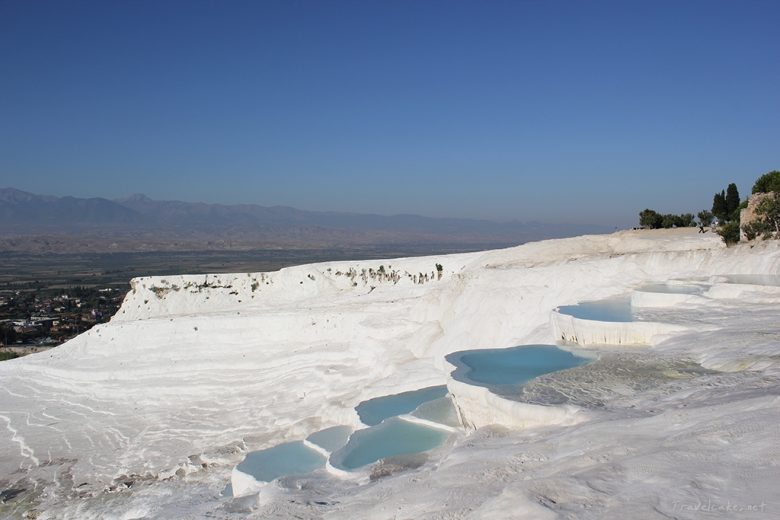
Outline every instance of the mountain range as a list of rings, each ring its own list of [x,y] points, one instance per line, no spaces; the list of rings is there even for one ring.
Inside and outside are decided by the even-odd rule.
[[[219,249],[277,247],[326,247],[426,243],[479,246],[511,245],[539,239],[611,231],[603,227],[580,224],[569,225],[449,218],[436,218],[405,214],[392,216],[338,212],[307,211],[285,206],[233,205],[154,200],[140,193],[121,199],[62,197],[35,194],[11,188],[2,188],[0,192],[0,250],[25,250],[24,239],[28,238],[39,247],[41,238],[45,236],[49,248],[56,251],[62,239],[93,242],[91,249],[100,249],[103,242],[108,250],[153,250],[205,248]]]

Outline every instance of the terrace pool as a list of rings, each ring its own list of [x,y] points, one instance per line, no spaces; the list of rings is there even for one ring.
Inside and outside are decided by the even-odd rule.
[[[438,447],[460,426],[456,411],[447,394],[447,387],[443,385],[366,400],[356,407],[362,421],[370,427],[353,432],[351,427],[344,425],[327,428],[309,435],[305,440],[284,443],[271,448],[250,453],[234,469],[231,484],[223,493],[231,495],[236,488],[241,496],[256,491],[257,483],[270,482],[282,477],[304,476],[326,466],[326,462],[339,469],[350,471],[392,456],[417,454]],[[406,415],[406,419],[401,419],[398,415]]]
[[[388,457],[412,454],[424,452],[438,447],[449,437],[450,433],[446,431],[407,421],[396,417],[392,417],[385,420],[378,425],[354,432],[345,446],[331,456],[330,463],[335,467],[346,471],[354,470]]]
[[[248,453],[244,460],[236,466],[236,470],[251,476],[259,482],[270,482],[280,477],[294,475],[304,475],[324,466],[326,459],[324,455],[308,447],[301,441],[295,441],[281,444],[268,449]]]
[[[376,398],[361,402],[356,408],[361,421],[368,426],[374,426],[388,418],[412,412],[423,403],[445,397],[447,393],[447,385],[441,385]]]
[[[497,389],[504,387],[516,388],[543,374],[576,367],[589,363],[590,359],[578,356],[552,345],[532,345],[511,348],[464,351],[447,355],[447,360],[457,367],[452,373],[454,379],[470,384]]]
[[[578,319],[608,322],[631,322],[636,320],[632,312],[630,297],[618,297],[603,300],[582,302],[575,305],[562,306],[557,308],[558,313],[571,316]]]

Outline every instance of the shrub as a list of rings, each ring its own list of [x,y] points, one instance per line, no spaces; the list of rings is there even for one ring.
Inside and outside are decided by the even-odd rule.
[[[1,352],[0,353],[0,361],[3,361],[13,359],[19,357],[16,353],[8,351],[9,352],[3,351]]]
[[[740,225],[738,221],[731,221],[721,226],[717,229],[717,233],[722,237],[726,244],[734,244],[740,241]]]

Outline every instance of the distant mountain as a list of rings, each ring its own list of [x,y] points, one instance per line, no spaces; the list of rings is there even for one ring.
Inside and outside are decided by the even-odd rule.
[[[29,230],[67,230],[76,227],[124,227],[142,225],[143,217],[131,209],[109,200],[101,198],[89,198],[59,197],[38,195],[10,188],[0,189],[0,229]]]
[[[59,197],[38,195],[10,188],[0,189],[0,234],[16,237],[17,248],[19,236],[32,235],[54,237],[78,235],[82,239],[96,237],[118,243],[142,242],[145,250],[154,249],[156,245],[170,247],[173,240],[180,247],[206,247],[223,248],[244,247],[316,247],[364,244],[405,244],[425,242],[497,246],[516,244],[539,239],[610,231],[602,227],[585,225],[562,225],[447,218],[433,218],[414,215],[385,215],[306,211],[284,206],[231,205],[154,200],[140,193],[123,199]]]

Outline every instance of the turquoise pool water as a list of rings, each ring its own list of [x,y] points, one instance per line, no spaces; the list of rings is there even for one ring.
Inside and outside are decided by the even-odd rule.
[[[582,302],[575,305],[563,306],[558,308],[558,313],[569,315],[579,319],[610,322],[630,322],[634,320],[629,296],[595,301]]]
[[[301,440],[278,445],[271,448],[249,453],[237,467],[239,471],[251,475],[258,481],[269,482],[284,476],[297,475],[303,475],[324,466],[326,459],[320,453],[305,446]]]
[[[590,359],[578,356],[552,345],[533,345],[501,349],[491,349],[456,352],[447,356],[447,360],[457,367],[452,374],[455,379],[466,383],[493,388],[508,386],[513,387],[521,386],[536,377],[548,373],[575,367],[588,363]]]
[[[388,418],[412,412],[423,403],[444,397],[447,393],[446,385],[440,385],[397,394],[380,397],[361,402],[356,408],[361,421],[368,426],[376,425]]]
[[[449,436],[448,432],[405,421],[395,417],[384,420],[381,424],[354,432],[347,443],[343,448],[332,455],[330,461],[333,466],[345,470],[354,470],[388,457],[425,452],[441,445]]]
[[[351,427],[342,425],[321,430],[310,435],[305,440],[319,447],[328,452],[333,452],[345,445],[352,431]]]
[[[249,453],[236,469],[254,477],[257,481],[270,482],[281,477],[305,475],[325,466],[328,452],[333,466],[345,470],[352,470],[391,456],[425,452],[440,445],[451,434],[446,430],[398,419],[397,415],[410,414],[418,418],[453,427],[460,426],[453,404],[447,396],[447,387],[442,385],[378,398],[363,402],[356,408],[363,422],[371,427],[353,432],[351,427],[344,425],[323,429],[308,436],[305,441],[289,442],[267,449]],[[226,488],[224,492],[232,494],[232,489]]]

